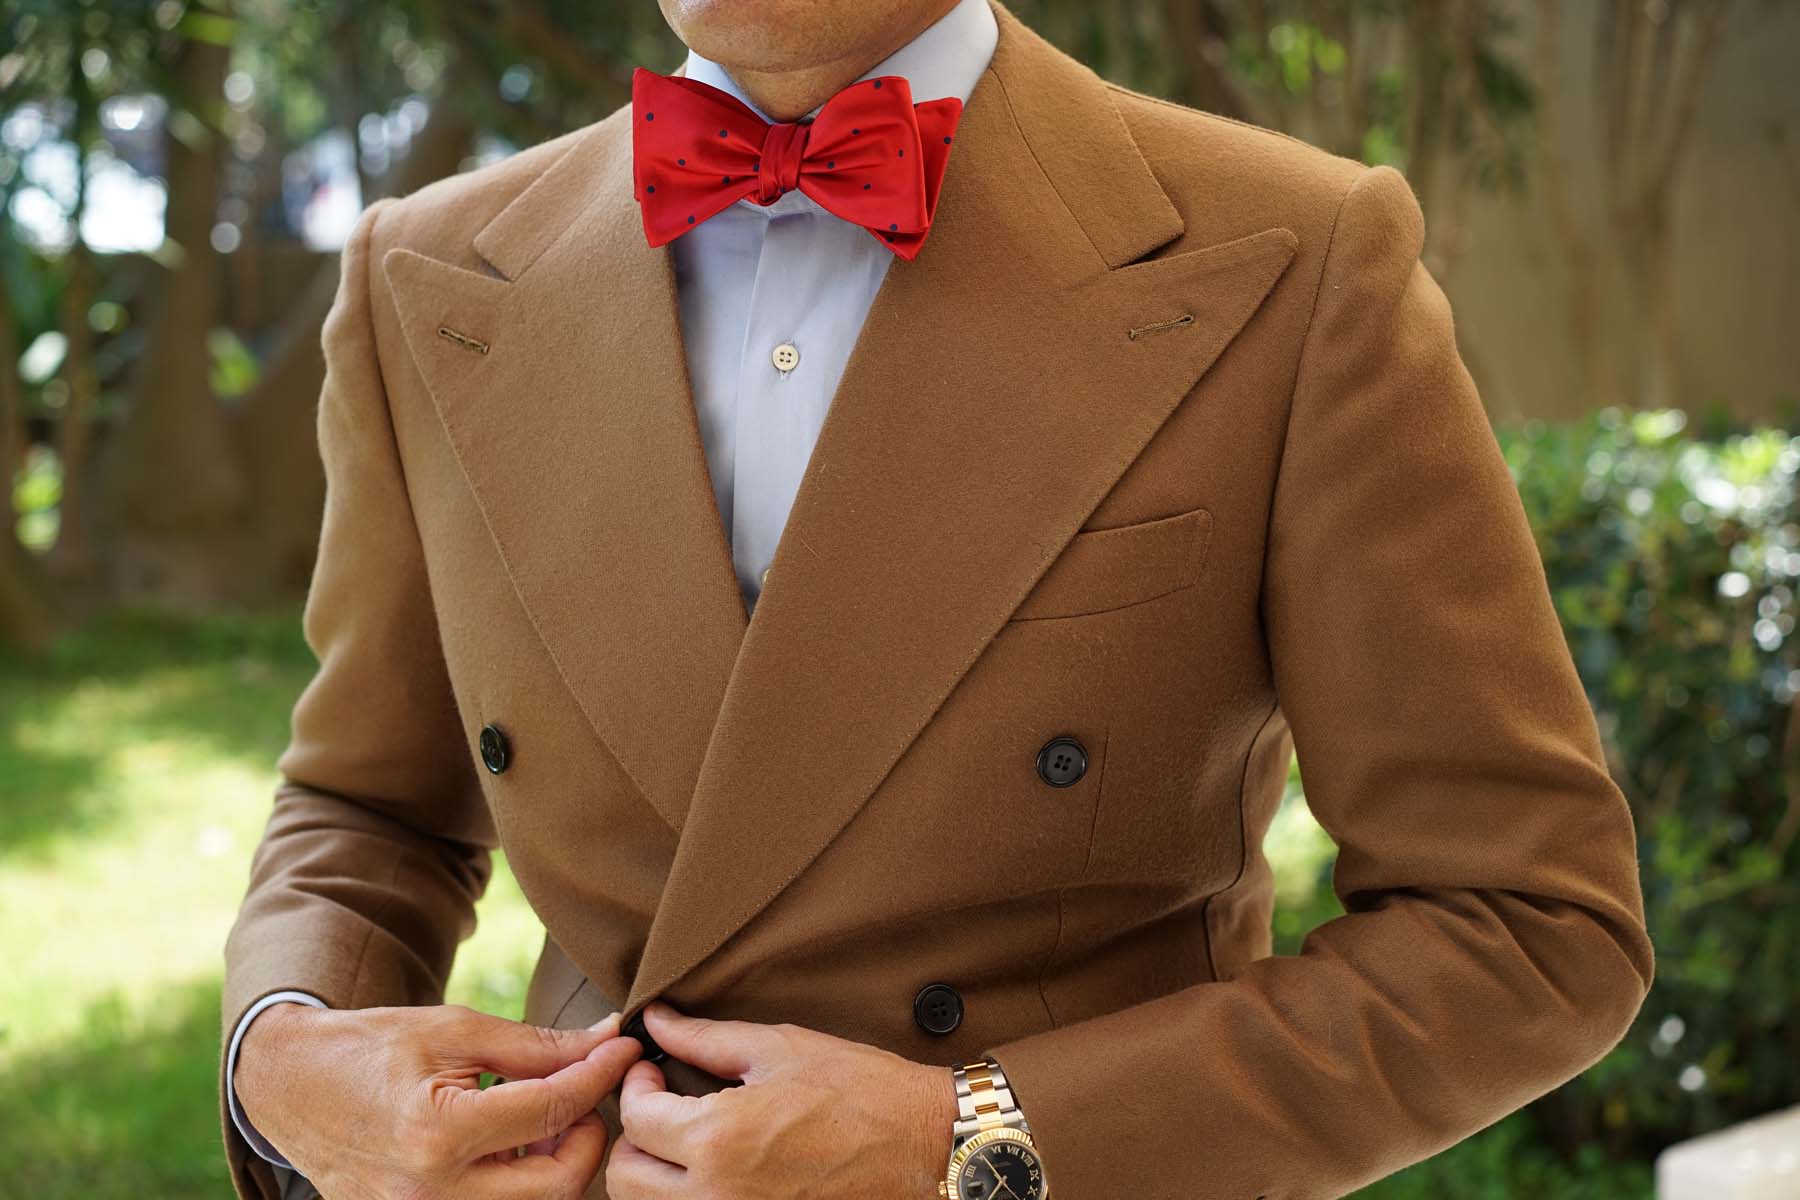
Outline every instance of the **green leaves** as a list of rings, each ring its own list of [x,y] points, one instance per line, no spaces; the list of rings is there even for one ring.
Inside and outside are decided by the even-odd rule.
[[[184,38],[220,46],[231,46],[237,34],[239,24],[230,17],[221,13],[207,12],[196,6],[187,10],[175,26],[175,31]]]
[[[1647,916],[1658,953],[1658,978],[1637,1027],[1607,1061],[1558,1095],[1555,1111],[1638,1144],[1639,1152],[1792,1102],[1791,1059],[1800,1000],[1800,859],[1782,759],[1800,673],[1800,498],[1800,436],[1785,429],[1737,430],[1711,442],[1694,437],[1679,410],[1626,413],[1610,408],[1572,426],[1536,422],[1498,435],[1534,528],[1556,608],[1598,716],[1617,778],[1632,804],[1639,835]],[[1673,1017],[1679,1039],[1657,1041]]]

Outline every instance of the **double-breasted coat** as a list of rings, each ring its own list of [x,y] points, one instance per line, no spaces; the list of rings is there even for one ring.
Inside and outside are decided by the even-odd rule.
[[[993,1],[1000,39],[963,115],[926,246],[886,274],[834,398],[750,620],[711,490],[687,379],[669,246],[649,248],[632,193],[630,109],[366,212],[344,252],[317,425],[329,486],[304,628],[320,667],[296,705],[272,813],[226,953],[224,1034],[260,996],[299,987],[338,1007],[434,1004],[500,846],[548,932],[525,1005],[529,1022],[574,1027],[658,997],[697,1015],[800,1024],[942,1065],[993,1053],[1007,1071],[1060,1200],[1299,1200],[1338,1195],[1444,1148],[1579,1072],[1622,1037],[1652,980],[1630,812],[1610,776],[1518,494],[1462,361],[1445,297],[1421,263],[1422,213],[1402,175],[1106,82]],[[1312,810],[1340,847],[1332,882],[1346,909],[1291,956],[1270,956],[1271,873],[1261,847],[1297,748]],[[272,1176],[224,1120],[239,1193],[272,1196]],[[695,1092],[725,1084],[671,1059],[670,1086]]]

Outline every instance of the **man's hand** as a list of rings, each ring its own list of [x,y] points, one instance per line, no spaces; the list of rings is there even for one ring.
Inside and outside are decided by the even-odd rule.
[[[338,1200],[446,1197],[491,1200],[580,1196],[597,1175],[605,1147],[606,1129],[594,1106],[617,1085],[643,1049],[635,1039],[619,1037],[617,1012],[588,1030],[555,1030],[512,1022],[456,1005],[335,1010],[281,1002],[262,1013],[243,1035],[236,1075],[237,1095],[247,1117],[325,1196]],[[478,1086],[483,1070],[504,1078],[484,1090]]]
[[[729,1196],[736,1200],[932,1200],[947,1163],[957,1109],[951,1068],[918,1064],[887,1051],[789,1024],[771,1025],[688,1017],[657,1000],[645,1009],[646,1030],[670,1055],[721,1078],[743,1080],[741,1085],[696,1097],[669,1092],[659,1066],[643,1060],[626,1070],[620,1094],[621,1137],[607,1165],[606,1184],[610,1200],[680,1200]]]

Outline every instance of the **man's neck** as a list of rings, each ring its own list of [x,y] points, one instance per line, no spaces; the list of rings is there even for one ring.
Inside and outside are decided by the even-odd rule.
[[[790,70],[766,72],[726,66],[732,77],[756,106],[776,122],[794,121],[815,108],[916,37],[956,6],[959,0],[939,0],[935,4],[917,15],[910,24],[897,28],[886,42],[854,55]]]

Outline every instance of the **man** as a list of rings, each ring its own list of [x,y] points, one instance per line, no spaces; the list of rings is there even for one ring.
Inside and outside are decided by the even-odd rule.
[[[515,1197],[1297,1198],[1336,1196],[1447,1147],[1586,1068],[1622,1037],[1652,980],[1629,810],[1611,780],[1521,506],[1420,253],[1422,215],[1401,175],[1108,84],[1027,29],[999,0],[663,1],[691,55],[675,77],[639,71],[631,104],[572,134],[368,210],[345,249],[318,429],[330,487],[305,628],[321,669],[298,703],[274,809],[227,952],[223,1126],[237,1188],[251,1195]],[[441,1005],[444,981],[500,845],[548,931],[520,1025]],[[1297,749],[1313,810],[1340,846],[1333,884],[1347,909],[1290,956],[1270,957],[1271,878],[1260,845]]]

